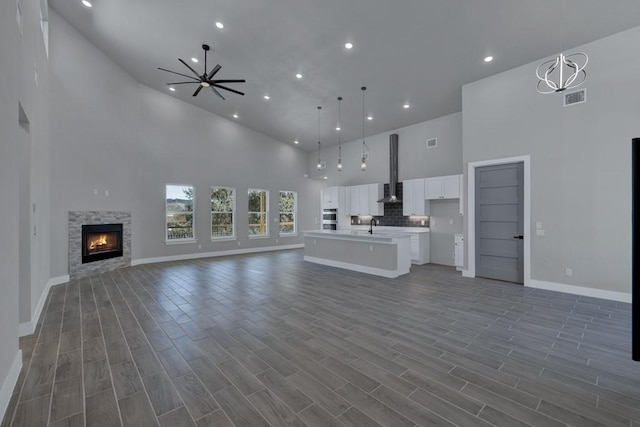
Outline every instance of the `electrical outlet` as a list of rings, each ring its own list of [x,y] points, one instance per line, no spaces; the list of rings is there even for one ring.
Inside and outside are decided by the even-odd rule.
[[[433,217],[430,222],[431,226],[434,227],[436,226],[436,221]]]
[[[571,276],[573,275],[573,271],[572,268],[566,268],[565,271],[565,275],[567,276]]]
[[[198,246],[198,249],[202,249],[202,245],[200,243]]]
[[[105,196],[108,197],[109,195],[109,190],[105,190]]]
[[[373,252],[374,248],[373,250],[373,245],[369,245],[369,248],[370,252]]]
[[[238,246],[241,246],[241,242],[239,240],[237,243]]]
[[[452,225],[453,225],[453,219],[449,219],[449,224]]]
[[[279,241],[279,239],[277,239],[276,238],[275,243],[278,243]]]

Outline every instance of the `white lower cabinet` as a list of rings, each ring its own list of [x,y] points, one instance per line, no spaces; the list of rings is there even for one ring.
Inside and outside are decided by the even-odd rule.
[[[456,234],[454,238],[454,263],[458,271],[462,270],[464,266],[464,238],[462,234]]]
[[[412,264],[422,265],[430,262],[430,233],[426,232],[427,233],[413,233],[411,236],[411,258]]]

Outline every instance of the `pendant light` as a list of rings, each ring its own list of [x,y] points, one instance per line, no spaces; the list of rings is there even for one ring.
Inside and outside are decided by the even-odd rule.
[[[587,53],[579,52],[567,55],[561,52],[558,56],[539,65],[536,71],[536,76],[538,80],[536,88],[539,94],[548,94],[561,92],[578,87],[586,81],[587,75],[585,69],[589,60]],[[564,2],[560,2],[561,16],[563,16],[565,7]]]
[[[341,151],[341,102],[343,98],[341,97],[337,97],[338,103],[338,123],[337,127],[338,133],[338,144],[339,150],[337,168],[338,172],[342,171],[343,165],[342,166]]]
[[[319,171],[322,167],[321,156],[321,152],[320,131],[320,112],[322,108],[323,107],[319,106],[317,107],[318,113],[318,151],[317,168]]]
[[[368,148],[365,141],[365,95],[366,87],[361,87],[362,93],[362,106],[363,106],[362,110],[363,114],[362,125],[362,132],[363,142],[362,140],[363,148],[361,162],[361,171],[366,171],[367,167],[367,158],[366,151]]]

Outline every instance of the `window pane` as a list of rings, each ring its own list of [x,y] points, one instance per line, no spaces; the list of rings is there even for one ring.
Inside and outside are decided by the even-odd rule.
[[[294,219],[294,215],[291,213],[281,213],[280,216],[280,233],[293,233],[295,232]]]
[[[167,240],[186,239],[194,239],[193,221],[194,199],[194,188],[190,186],[166,185],[166,236]]]
[[[249,217],[248,221],[249,235],[258,236],[268,236],[268,213],[267,209],[268,203],[268,190],[248,189],[248,211]]]
[[[235,190],[233,188],[217,187],[211,187],[211,201],[212,219],[211,236],[212,238],[221,237],[235,237],[234,226],[234,194]]]
[[[249,235],[267,235],[266,222],[266,214],[260,213],[249,213]]]
[[[295,219],[296,201],[297,192],[287,191],[282,191],[279,193],[280,227],[280,234],[291,233],[295,233],[296,231]]]
[[[226,237],[233,236],[233,213],[212,213],[212,237]]]

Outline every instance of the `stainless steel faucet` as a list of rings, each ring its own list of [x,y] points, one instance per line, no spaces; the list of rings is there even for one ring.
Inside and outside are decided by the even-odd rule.
[[[377,226],[377,222],[375,218],[371,218],[370,225],[370,229],[368,230],[369,234],[373,234],[373,226]]]

